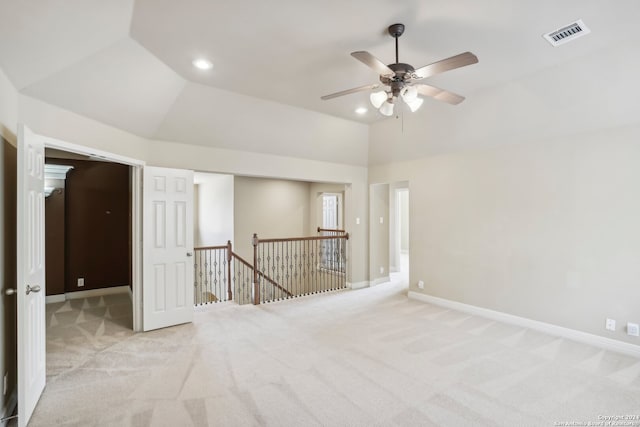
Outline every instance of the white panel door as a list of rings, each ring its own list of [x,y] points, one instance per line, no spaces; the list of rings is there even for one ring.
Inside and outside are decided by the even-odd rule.
[[[45,289],[44,186],[44,138],[31,132],[27,127],[21,125],[19,129],[17,157],[17,305],[18,381],[18,426],[26,426],[44,389],[46,380]]]
[[[193,321],[194,309],[193,220],[193,171],[144,166],[143,175],[143,330],[147,331]]]

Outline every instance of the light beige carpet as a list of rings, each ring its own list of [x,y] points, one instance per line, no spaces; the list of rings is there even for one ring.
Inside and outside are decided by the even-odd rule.
[[[32,419],[31,426],[71,425],[76,426],[494,426],[551,426],[566,422],[595,423],[610,415],[640,415],[640,360],[563,339],[406,299],[406,285],[395,283],[365,289],[325,294],[254,307],[222,303],[196,311],[195,323],[137,335],[130,331],[130,302],[116,296],[54,304],[48,307],[48,384]]]

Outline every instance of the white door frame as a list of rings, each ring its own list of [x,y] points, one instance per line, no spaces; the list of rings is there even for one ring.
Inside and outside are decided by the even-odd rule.
[[[131,167],[132,225],[132,243],[131,259],[132,269],[132,296],[133,318],[133,330],[137,332],[142,331],[142,242],[142,193],[141,189],[142,177],[142,168],[146,165],[144,161],[99,150],[88,147],[67,142],[44,136],[45,140],[45,148],[50,148],[78,154],[88,156],[98,161],[105,161],[123,164]]]

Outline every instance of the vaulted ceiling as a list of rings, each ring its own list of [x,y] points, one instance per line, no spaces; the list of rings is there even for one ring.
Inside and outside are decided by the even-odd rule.
[[[196,0],[64,0],[0,0],[0,66],[21,93],[145,137],[185,142],[200,143],[219,130],[222,124],[241,126],[243,111],[252,103],[273,103],[274,107],[304,109],[368,125],[386,119],[368,105],[368,93],[362,92],[327,101],[320,100],[320,96],[345,89],[377,82],[377,74],[348,55],[355,50],[367,50],[388,64],[394,61],[394,40],[385,32],[388,25],[400,21],[407,27],[400,41],[400,60],[418,67],[468,50],[477,55],[480,63],[429,78],[429,83],[472,98],[476,92],[555,68],[562,74],[562,64],[595,53],[629,40],[640,40],[640,27],[634,22],[640,14],[640,4],[635,0],[604,2],[597,0],[531,1],[501,0],[482,1],[398,0],[303,1],[295,0],[236,0],[232,2]],[[541,35],[581,18],[593,33],[561,47],[551,47]],[[197,56],[211,59],[215,67],[207,72],[195,69],[191,63]],[[430,99],[431,107],[445,110],[459,108]],[[593,91],[606,90],[606,83],[593,76]],[[369,107],[369,111],[360,117],[354,111],[357,106]],[[216,122],[216,117],[224,117],[224,123]]]

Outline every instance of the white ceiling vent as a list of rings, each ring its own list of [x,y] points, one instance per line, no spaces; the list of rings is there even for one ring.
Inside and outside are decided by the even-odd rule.
[[[543,35],[544,38],[554,47],[561,45],[574,40],[591,32],[585,25],[581,19],[564,26],[559,29]]]

